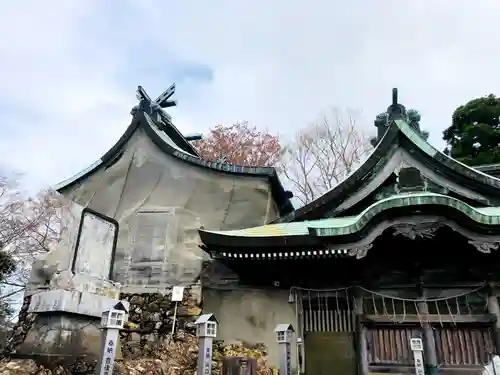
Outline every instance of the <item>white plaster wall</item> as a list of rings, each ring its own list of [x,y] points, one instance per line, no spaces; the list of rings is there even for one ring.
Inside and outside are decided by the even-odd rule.
[[[279,367],[278,346],[276,342],[274,330],[277,324],[289,323],[296,327],[295,304],[288,303],[288,290],[247,290],[243,289],[225,290],[203,288],[203,313],[214,313],[219,321],[219,325],[217,339],[222,339],[225,343],[244,342],[253,345],[260,343],[265,344],[269,351],[269,362],[272,366]],[[292,344],[292,365],[296,367],[296,345]]]

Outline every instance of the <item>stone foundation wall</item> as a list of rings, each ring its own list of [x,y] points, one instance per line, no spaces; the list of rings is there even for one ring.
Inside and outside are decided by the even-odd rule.
[[[129,321],[133,326],[121,332],[122,353],[126,357],[135,357],[149,355],[171,335],[175,305],[171,300],[171,290],[164,294],[160,293],[122,293],[120,299],[130,301],[130,308]],[[176,332],[195,334],[194,322],[201,313],[201,285],[185,289],[183,301],[178,303],[176,318]],[[5,347],[5,353],[13,354],[24,341],[36,318],[36,314],[27,312],[32,297],[28,296],[23,299],[23,304],[19,314],[18,322],[13,329],[12,335],[8,340]]]
[[[120,299],[130,302],[129,327],[120,333],[121,337],[122,359],[117,360],[114,373],[121,375],[129,375],[141,373],[155,375],[179,375],[195,372],[198,353],[198,340],[195,334],[195,321],[202,311],[201,285],[185,288],[183,301],[178,303],[175,334],[171,335],[175,305],[171,300],[171,290],[164,293],[122,293]],[[44,366],[37,360],[4,358],[0,363],[0,368],[5,369],[0,375],[38,374],[51,375],[67,375],[71,374],[92,375],[95,361],[81,360],[66,367]],[[223,357],[251,357],[257,360],[258,375],[271,375],[272,371],[267,363],[267,349],[261,345],[251,345],[240,343],[225,343],[218,339],[214,344],[212,374],[217,375],[221,374]],[[26,296],[19,318],[19,322],[14,331],[14,335],[10,342],[13,352],[23,341],[37,314],[27,314],[30,298]]]
[[[171,333],[174,315],[175,303],[171,301],[171,290],[165,293],[145,294],[140,294],[122,293],[120,298],[129,302],[130,304],[129,322],[132,323],[129,328],[119,333],[121,337],[122,351],[124,358],[137,358],[140,356],[148,356],[153,355],[156,350],[168,340],[172,338]],[[183,301],[178,303],[174,339],[177,333],[188,334],[194,334],[196,329],[194,322],[201,313],[202,307],[201,286],[195,286],[185,289]]]

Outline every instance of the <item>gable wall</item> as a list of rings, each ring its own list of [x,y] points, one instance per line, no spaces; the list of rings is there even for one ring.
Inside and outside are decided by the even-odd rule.
[[[208,229],[217,230],[237,229],[260,225],[276,218],[279,212],[270,192],[270,185],[266,179],[229,175],[190,165],[160,151],[142,131],[138,130],[129,142],[123,155],[116,163],[107,169],[102,169],[63,193],[66,197],[80,205],[91,208],[116,219],[121,224],[116,255],[114,280],[122,283],[124,291],[139,292],[180,284],[195,283],[199,277],[203,260],[208,260],[207,255],[199,248],[198,229],[202,226]]]
[[[332,213],[338,215],[361,201],[377,190],[393,173],[397,175],[401,169],[412,167],[419,171],[422,177],[431,183],[442,188],[438,193],[445,193],[450,192],[461,196],[470,201],[474,201],[483,205],[497,205],[492,197],[473,190],[462,185],[457,181],[452,180],[442,175],[439,170],[430,168],[416,158],[411,153],[400,147],[392,149],[390,154],[386,156],[384,162],[377,166],[377,169],[361,188],[354,192],[337,207]],[[429,190],[427,186],[423,190]]]

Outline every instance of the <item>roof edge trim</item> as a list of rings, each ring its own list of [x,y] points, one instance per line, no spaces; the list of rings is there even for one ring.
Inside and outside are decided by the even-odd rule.
[[[488,186],[492,188],[500,193],[500,179],[490,175],[478,169],[468,166],[461,162],[446,155],[434,147],[411,127],[405,120],[400,119],[390,121],[386,131],[365,161],[342,181],[337,185],[310,203],[274,221],[274,222],[279,223],[295,221],[333,200],[340,201],[346,198],[343,196],[345,191],[357,187],[362,179],[382,158],[388,149],[397,139],[400,133],[415,147],[420,150],[426,155],[455,173],[461,175],[470,180],[474,180],[481,184]]]
[[[198,229],[202,242],[206,235],[237,238],[265,238],[297,236],[332,237],[349,235],[360,231],[373,219],[386,210],[411,206],[443,206],[451,208],[466,216],[474,222],[487,226],[500,226],[500,207],[476,208],[455,198],[435,193],[408,193],[383,199],[373,204],[358,215],[349,217],[321,219],[303,222],[272,224],[240,230],[222,231],[214,231]],[[288,232],[283,228],[290,225],[295,227],[295,233]],[[269,229],[269,234],[258,232],[258,228]],[[253,229],[253,233],[247,231]]]
[[[423,194],[410,193],[401,195],[386,198],[373,204],[358,215],[353,218],[354,222],[348,225],[341,227],[326,226],[324,227],[308,227],[309,233],[319,237],[325,237],[351,234],[359,231],[372,219],[379,214],[389,209],[411,206],[421,206],[438,205],[453,208],[477,223],[489,226],[500,225],[500,207],[498,207],[498,213],[488,213],[488,211],[473,207],[455,198],[440,194],[434,193],[425,193]]]
[[[154,128],[155,124],[148,114],[142,111],[138,111],[134,116],[131,123],[115,145],[98,160],[88,167],[71,177],[55,185],[53,188],[60,193],[82,180],[96,172],[103,166],[108,165],[116,157],[139,127],[143,129],[152,142],[164,152],[174,157],[190,164],[224,173],[260,177],[264,177],[270,180],[274,200],[278,204],[280,213],[285,214],[293,211],[293,207],[287,194],[278,177],[276,169],[272,167],[249,167],[210,161],[202,159],[187,152],[175,148],[166,142],[162,138]]]
[[[288,195],[283,186],[274,167],[252,167],[206,160],[176,149],[162,139],[154,129],[154,125],[153,121],[147,113],[142,112],[137,116],[141,116],[141,123],[147,134],[152,140],[162,151],[190,164],[228,174],[242,175],[268,178],[271,185],[273,197],[278,206],[280,214],[287,214],[293,211],[293,206]]]
[[[400,130],[405,136],[408,139],[417,147],[425,153],[447,167],[458,173],[477,180],[494,187],[500,190],[500,179],[499,179],[484,172],[479,169],[469,166],[443,153],[436,148],[414,131],[406,121],[397,119],[399,120],[393,120]]]
[[[275,220],[274,223],[282,223],[294,221],[330,201],[334,198],[337,199],[336,195],[342,195],[342,190],[363,185],[363,177],[378,164],[389,148],[394,144],[398,137],[399,129],[395,123],[392,123],[387,129],[383,136],[362,164],[348,175],[338,184],[314,200],[305,205],[282,217]]]
[[[138,128],[139,122],[136,116],[134,116],[130,124],[116,143],[99,159],[88,167],[69,178],[53,186],[53,190],[60,192],[60,193],[80,181],[96,172],[101,166],[107,164],[116,157]]]

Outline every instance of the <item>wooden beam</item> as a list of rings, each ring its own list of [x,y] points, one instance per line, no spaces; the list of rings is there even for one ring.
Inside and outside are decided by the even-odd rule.
[[[356,335],[357,335],[356,339],[358,359],[358,375],[368,375],[369,371],[368,352],[366,332],[367,330],[365,326],[362,322],[363,318],[363,297],[359,294],[355,299],[355,309]]]
[[[422,288],[423,287],[430,290],[435,289],[461,289],[468,290],[475,289],[482,286],[486,286],[484,282],[457,282],[455,283],[435,283],[423,284]],[[386,291],[392,289],[396,291],[404,290],[406,291],[415,289],[415,283],[406,283],[390,284],[370,283],[366,282],[362,284],[366,288],[370,290],[375,290]]]
[[[425,322],[434,323],[454,323],[458,324],[467,323],[483,323],[488,324],[494,322],[494,318],[487,314],[467,315],[455,315],[452,317],[446,314],[441,315],[435,314],[420,315],[414,314],[399,314],[393,315],[391,314],[386,316],[382,315],[364,315],[363,320],[363,324],[400,324],[404,323],[411,324],[420,324]]]
[[[497,291],[494,283],[490,283],[488,293],[489,291],[487,307],[490,314],[496,318],[494,326],[494,341],[496,349],[495,353],[498,353],[500,349],[500,308],[498,298],[496,294]]]
[[[436,346],[434,334],[429,319],[424,319],[421,324],[422,324],[423,335],[424,349],[425,359],[427,366],[433,368],[437,367],[438,363],[437,359]],[[428,305],[426,301],[419,301],[417,305],[418,312],[420,316],[425,317],[429,316]],[[421,297],[424,297],[426,295],[422,293]]]

